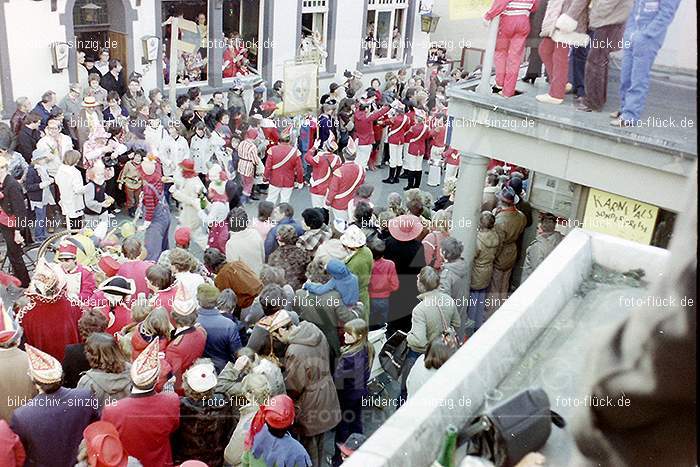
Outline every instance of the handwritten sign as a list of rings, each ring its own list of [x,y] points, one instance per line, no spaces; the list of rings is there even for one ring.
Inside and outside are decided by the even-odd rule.
[[[588,196],[584,218],[584,227],[590,230],[615,236],[644,244],[649,244],[652,238],[659,208],[655,206],[617,195],[591,188]]]
[[[485,12],[489,9],[491,2],[490,0],[449,0],[449,21],[455,21],[469,19],[474,19],[481,18]]]

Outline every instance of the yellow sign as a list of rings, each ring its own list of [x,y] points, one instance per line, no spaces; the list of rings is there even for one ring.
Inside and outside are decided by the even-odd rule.
[[[449,20],[452,21],[481,18],[488,10],[491,4],[491,0],[449,0]]]
[[[655,206],[631,199],[591,188],[589,192],[584,218],[584,227],[589,230],[612,235],[644,244],[649,244],[652,238],[659,208]]]

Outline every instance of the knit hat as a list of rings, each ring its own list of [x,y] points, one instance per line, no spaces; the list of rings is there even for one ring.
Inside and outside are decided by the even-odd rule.
[[[119,434],[113,424],[103,421],[97,421],[87,426],[83,432],[88,458],[87,460],[90,467],[126,467],[128,463],[128,456],[119,438]]]
[[[366,236],[358,226],[354,225],[350,225],[341,236],[340,239],[343,245],[349,248],[360,248],[366,244]]]
[[[205,283],[198,286],[197,291],[197,300],[199,304],[202,308],[215,308],[220,292],[218,288],[209,284]]]
[[[188,290],[184,286],[183,284],[179,284],[174,298],[172,304],[172,313],[182,316],[189,316],[198,308],[198,304],[194,297],[192,297]]]
[[[22,332],[20,326],[13,318],[5,308],[5,307],[1,299],[0,302],[0,344],[7,344],[21,337]]]
[[[155,382],[160,372],[159,347],[159,338],[154,338],[149,344],[137,357],[132,364],[130,370],[130,374],[133,384],[140,388],[146,388],[152,386]]]
[[[136,291],[136,286],[134,280],[126,278],[122,276],[115,276],[106,280],[99,285],[98,289],[106,293],[123,296],[133,295]]]
[[[287,429],[293,424],[295,416],[294,403],[290,397],[284,394],[272,397],[267,405],[261,405],[258,410],[251,423],[250,428],[245,440],[245,445],[248,450],[253,446],[254,439],[258,432],[262,430],[265,423],[271,427],[277,429]]]
[[[175,231],[174,237],[176,246],[186,246],[190,244],[191,238],[191,228],[182,226],[184,227],[178,227]]]
[[[77,259],[77,245],[69,241],[63,241],[60,245],[56,257],[58,259]]]
[[[63,376],[63,370],[60,362],[52,356],[28,344],[25,344],[25,350],[27,354],[29,363],[29,372],[30,376],[34,381],[45,384],[50,384],[60,382]]]
[[[216,386],[217,382],[216,370],[210,359],[199,359],[183,374],[184,379],[192,390],[199,393],[203,393],[212,389]]]

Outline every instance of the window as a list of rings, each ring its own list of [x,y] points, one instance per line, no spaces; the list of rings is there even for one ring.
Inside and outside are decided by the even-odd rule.
[[[223,78],[229,78],[258,73],[259,67],[262,62],[262,55],[263,49],[260,45],[260,0],[223,0],[223,22],[222,26],[223,34],[227,41],[227,48],[224,52],[223,65]]]
[[[328,24],[329,10],[328,0],[302,0],[302,6],[301,29],[301,36],[302,40],[308,38],[313,40],[312,45],[309,46],[315,55],[319,57],[320,61],[321,67],[325,67],[326,61],[325,53],[319,53],[321,48],[325,52],[327,52]]]
[[[368,0],[368,5],[366,29],[366,35],[364,41],[364,56],[363,61],[365,65],[372,63],[382,63],[394,61],[402,62],[404,58],[406,24],[408,0]]]
[[[208,6],[207,0],[190,0],[186,1],[172,0],[162,0],[162,17],[164,21],[171,17],[180,17],[197,23],[198,30],[201,40],[200,48],[192,53],[181,52],[177,65],[177,82],[184,84],[200,84],[207,81],[208,66],[207,62],[208,48],[208,20],[207,16]],[[170,43],[171,25],[164,25],[163,29],[164,61],[163,65],[164,83],[169,85]]]

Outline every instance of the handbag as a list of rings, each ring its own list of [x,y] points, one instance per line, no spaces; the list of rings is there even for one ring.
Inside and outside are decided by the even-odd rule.
[[[467,454],[481,457],[490,460],[497,467],[513,467],[526,455],[543,447],[550,435],[552,423],[562,429],[566,424],[564,419],[550,408],[550,403],[546,392],[540,388],[532,388],[520,392],[493,408],[474,418],[459,435],[458,445],[467,444]]]
[[[398,381],[400,380],[402,368],[407,355],[408,349],[406,339],[408,334],[399,330],[394,333],[384,344],[379,354],[379,358],[380,364],[386,373],[390,375],[394,379]]]
[[[457,333],[453,326],[446,321],[442,312],[438,304],[437,309],[440,315],[442,324],[443,326],[443,330],[441,334],[443,343],[450,348],[455,349],[459,348],[459,343],[457,337]]]

